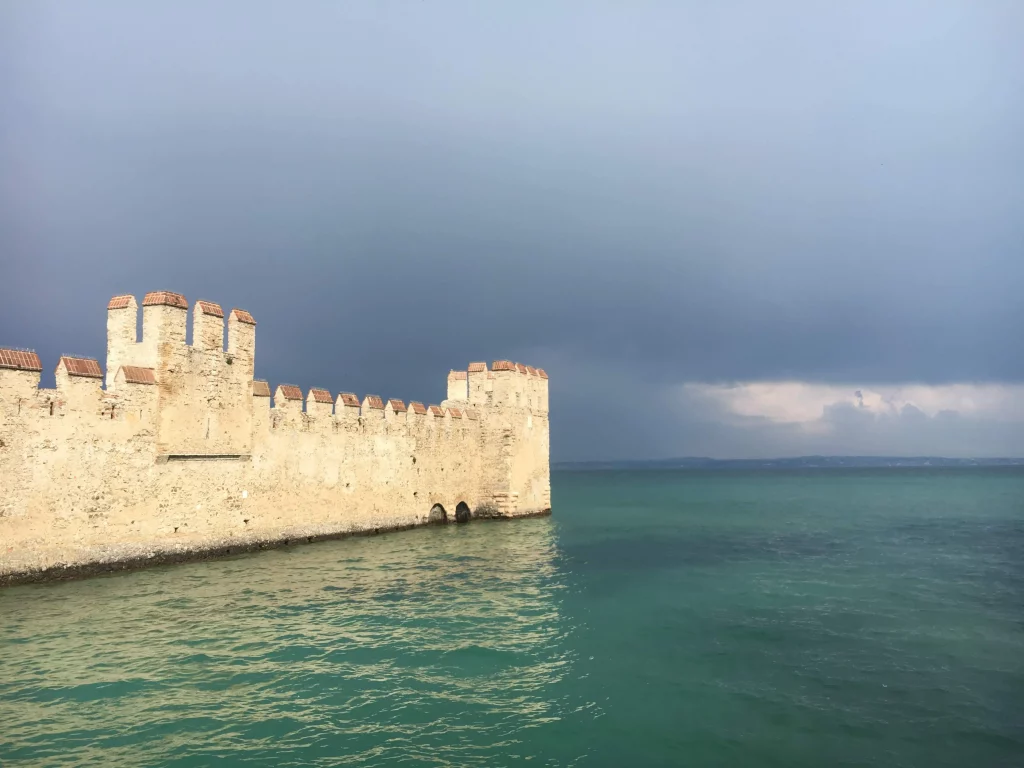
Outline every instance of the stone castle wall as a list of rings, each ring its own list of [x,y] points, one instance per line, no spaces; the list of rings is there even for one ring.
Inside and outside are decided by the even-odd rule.
[[[464,517],[513,517],[550,511],[547,375],[543,371],[503,361],[449,373],[446,400],[432,406],[380,398],[280,385],[272,392],[267,382],[254,380],[255,320],[242,309],[225,314],[218,305],[201,300],[192,307],[193,344],[185,344],[189,307],[181,295],[157,291],[144,297],[142,340],[136,340],[138,306],[133,296],[114,297],[107,308],[108,351],[105,375],[97,361],[62,357],[56,368],[56,389],[39,389],[41,363],[34,353],[0,349],[0,584],[114,565],[361,532],[393,529]]]

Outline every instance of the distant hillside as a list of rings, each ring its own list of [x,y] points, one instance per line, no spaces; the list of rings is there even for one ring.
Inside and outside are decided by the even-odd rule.
[[[766,469],[843,469],[897,467],[971,467],[1024,466],[1024,458],[964,458],[924,457],[844,456],[806,456],[802,457],[771,459],[715,459],[703,457],[688,457],[652,460],[616,461],[552,462],[552,469],[583,470],[626,469],[631,470],[697,469],[707,470]]]

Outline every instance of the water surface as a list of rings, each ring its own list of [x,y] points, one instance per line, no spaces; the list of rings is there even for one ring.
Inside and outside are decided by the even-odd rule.
[[[778,765],[1008,766],[1024,764],[1024,472],[1017,470],[898,470],[784,472],[584,472],[553,475],[553,518],[430,529],[312,545],[64,584],[26,586],[0,591],[0,765],[416,765],[487,766]]]

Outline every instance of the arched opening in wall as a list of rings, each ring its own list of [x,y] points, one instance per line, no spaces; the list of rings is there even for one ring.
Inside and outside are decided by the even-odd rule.
[[[464,501],[460,501],[456,506],[455,515],[456,522],[461,524],[469,522],[471,518],[471,511],[469,506]]]
[[[433,524],[442,524],[447,523],[448,518],[445,508],[440,504],[435,504],[431,507],[428,519],[428,523]]]

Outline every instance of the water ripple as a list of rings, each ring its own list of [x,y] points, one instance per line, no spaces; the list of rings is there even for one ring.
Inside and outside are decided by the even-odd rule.
[[[575,660],[568,638],[572,631],[559,610],[562,590],[551,521],[533,520],[513,525],[485,524],[315,545],[215,562],[173,567],[70,584],[21,587],[2,594],[0,721],[5,723],[0,752],[8,759],[72,765],[205,764],[229,756],[236,763],[288,765],[489,765],[494,754],[529,756],[523,732],[551,726],[580,705],[558,694],[560,681],[570,674]]]

